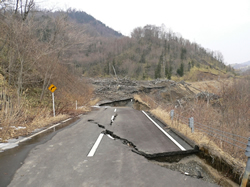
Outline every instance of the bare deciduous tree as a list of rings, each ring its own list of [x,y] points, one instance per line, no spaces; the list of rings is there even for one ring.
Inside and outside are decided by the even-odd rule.
[[[33,8],[34,8],[35,4],[34,0],[24,0],[24,3],[23,0],[16,0],[15,5],[15,13],[16,15],[19,14],[21,15],[23,21],[25,21],[28,15]]]

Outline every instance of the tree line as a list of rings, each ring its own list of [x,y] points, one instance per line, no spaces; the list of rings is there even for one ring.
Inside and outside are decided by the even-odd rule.
[[[147,25],[144,27],[139,27],[134,29],[131,34],[131,37],[112,37],[114,38],[97,37],[93,38],[92,43],[88,45],[88,48],[82,49],[83,53],[79,54],[76,56],[72,55],[79,70],[86,76],[114,76],[113,66],[119,76],[127,76],[136,79],[143,79],[166,78],[171,79],[172,75],[181,76],[190,71],[195,66],[199,68],[201,67],[209,69],[216,69],[227,72],[234,72],[233,68],[229,67],[224,64],[224,59],[222,53],[218,51],[212,51],[204,48],[196,43],[183,38],[180,34],[174,32],[170,29],[166,29],[165,26],[158,27],[153,25]]]

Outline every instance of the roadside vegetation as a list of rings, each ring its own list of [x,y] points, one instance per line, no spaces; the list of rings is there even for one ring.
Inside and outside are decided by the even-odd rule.
[[[4,141],[11,138],[27,134],[36,129],[78,113],[80,110],[76,111],[76,99],[79,106],[84,106],[83,110],[88,110],[89,102],[92,97],[92,89],[81,76],[81,74],[73,71],[67,63],[67,53],[78,45],[84,45],[87,41],[85,34],[73,24],[67,21],[67,15],[61,11],[54,14],[38,11],[35,7],[34,0],[23,2],[18,0],[16,1],[1,1],[0,12],[0,141]],[[58,88],[55,92],[55,98],[56,118],[51,118],[52,114],[52,101],[51,94],[48,88],[52,83]]]

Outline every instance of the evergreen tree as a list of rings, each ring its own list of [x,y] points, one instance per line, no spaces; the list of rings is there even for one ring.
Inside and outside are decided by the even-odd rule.
[[[108,60],[104,68],[104,74],[109,75],[110,73],[109,66],[109,62]]]
[[[160,78],[161,78],[161,65],[160,60],[155,70],[155,79]]]
[[[181,51],[181,60],[184,60],[186,57],[187,50],[184,48],[182,48]]]
[[[171,67],[166,66],[165,73],[165,77],[170,80],[171,80],[172,72],[172,67],[170,66]]]
[[[169,73],[167,77],[170,81],[171,80],[172,72],[172,68],[173,70],[172,66],[170,66],[169,71]]]
[[[139,62],[141,63],[145,63],[146,62],[145,58],[145,54],[143,53],[141,56],[141,58]]]
[[[177,70],[177,74],[181,77],[184,75],[184,64],[182,62],[180,66]]]
[[[192,59],[191,64],[193,68],[194,66],[194,61]]]
[[[160,78],[161,78],[161,64],[163,64],[163,51],[162,54],[160,56],[158,64],[155,70],[155,79]]]
[[[190,61],[188,64],[188,71],[190,71],[192,67],[192,65]]]

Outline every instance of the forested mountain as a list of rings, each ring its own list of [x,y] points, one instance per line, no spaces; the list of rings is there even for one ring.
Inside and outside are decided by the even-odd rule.
[[[91,36],[95,36],[114,37],[122,37],[122,34],[110,28],[100,21],[95,19],[94,17],[90,15],[83,11],[78,11],[70,9],[69,8],[67,12],[70,20],[75,22],[81,25],[85,28],[87,33]]]
[[[233,68],[225,66],[223,59],[223,55],[219,52],[206,49],[199,45],[184,38],[180,35],[162,26],[162,27],[151,25],[135,28],[129,37],[122,36],[122,34],[115,31],[85,12],[70,9],[66,12],[60,12],[48,13],[52,17],[56,17],[64,15],[68,22],[80,31],[86,40],[81,44],[73,45],[62,53],[60,57],[61,61],[74,73],[82,74],[89,77],[93,76],[97,77],[104,76],[113,76],[115,73],[119,76],[127,76],[131,78],[138,79],[170,78],[174,75],[181,77],[189,72],[195,67],[206,71],[215,70],[220,73],[233,72]],[[40,16],[44,18],[49,15],[42,12]]]
[[[71,61],[74,65],[76,70],[82,73],[86,76],[108,76],[116,74],[123,77],[126,76],[137,79],[171,78],[173,74],[181,77],[191,70],[194,67],[203,69],[219,71],[224,74],[229,71],[233,72],[233,68],[225,66],[223,59],[223,55],[219,52],[206,49],[196,43],[193,43],[170,30],[168,30],[164,27],[159,27],[152,25],[147,25],[141,29],[141,27],[135,28],[131,34],[131,37],[110,38],[104,37],[94,37],[88,45],[87,48],[77,48],[70,56]]]

